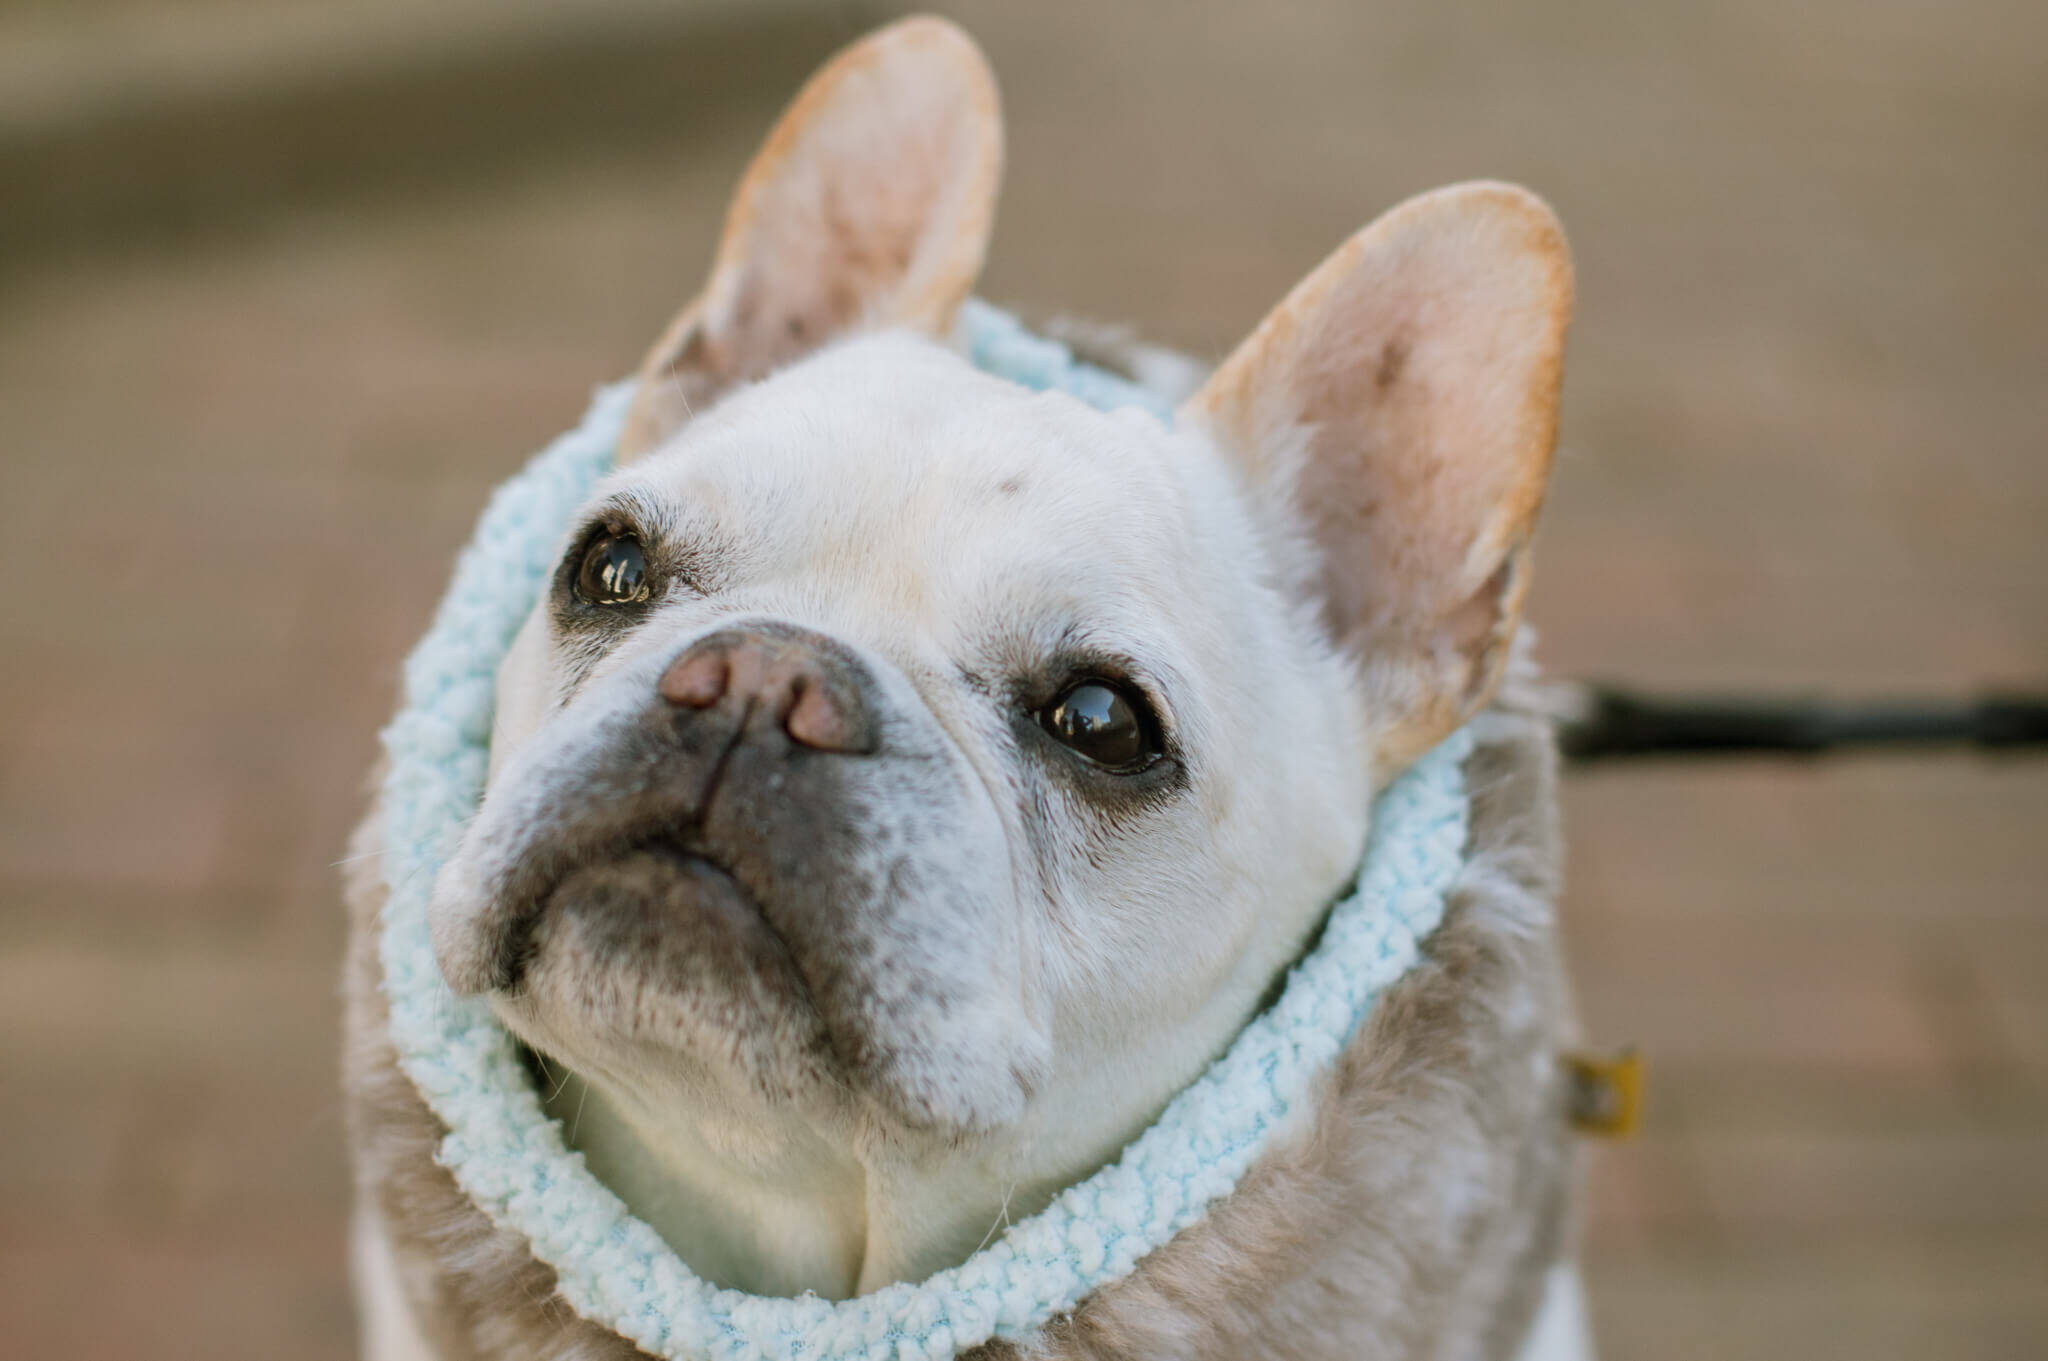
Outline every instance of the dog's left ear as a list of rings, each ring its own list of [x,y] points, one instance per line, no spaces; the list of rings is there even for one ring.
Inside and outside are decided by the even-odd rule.
[[[1305,583],[1335,642],[1355,658],[1365,682],[1378,771],[1390,777],[1488,702],[1504,667],[1528,582],[1529,544],[1555,444],[1563,343],[1573,295],[1569,257],[1560,226],[1543,202],[1515,186],[1477,182],[1428,193],[1398,206],[1352,238],[1295,289],[1187,403],[1182,420],[1204,426],[1243,461],[1253,485],[1305,536],[1312,561]]]
[[[647,451],[731,386],[767,375],[840,335],[862,327],[907,326],[943,336],[978,277],[992,225],[1002,163],[1002,120],[993,76],[973,40],[946,20],[921,15],[888,25],[845,49],[810,79],[772,130],[735,192],[709,281],[648,354],[617,454],[621,463]]]

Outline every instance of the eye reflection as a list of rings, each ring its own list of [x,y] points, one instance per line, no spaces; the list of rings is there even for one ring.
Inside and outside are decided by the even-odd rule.
[[[1158,755],[1158,747],[1141,700],[1122,687],[1106,680],[1088,679],[1071,686],[1039,715],[1041,725],[1053,738],[1087,760],[1114,771],[1127,772],[1140,768]]]
[[[635,603],[646,600],[651,592],[643,550],[637,536],[625,531],[609,531],[596,537],[586,549],[576,577],[575,592],[586,603],[603,606]]]

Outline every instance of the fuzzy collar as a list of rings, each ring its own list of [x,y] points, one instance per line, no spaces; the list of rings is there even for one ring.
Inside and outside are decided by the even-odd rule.
[[[1021,1338],[1118,1279],[1230,1193],[1348,1043],[1380,992],[1413,965],[1462,863],[1469,821],[1461,765],[1472,739],[1458,732],[1382,792],[1356,887],[1334,906],[1318,944],[1291,972],[1280,998],[1117,1159],[956,1267],[845,1301],[755,1296],[706,1283],[587,1169],[545,1112],[511,1037],[482,1000],[455,998],[433,962],[427,914],[434,878],[478,806],[485,782],[497,667],[544,585],[559,533],[610,463],[633,389],[625,383],[600,390],[578,428],[559,438],[493,494],[428,632],[405,664],[402,708],[383,736],[388,762],[382,804],[388,890],[379,947],[398,1062],[448,1132],[436,1156],[482,1212],[528,1239],[534,1255],[556,1269],[561,1295],[586,1318],[671,1361],[798,1357],[811,1361],[939,1361],[993,1338]],[[1063,390],[1104,409],[1135,405],[1171,419],[1157,395],[1077,360],[1065,346],[1030,333],[1010,315],[976,301],[962,315],[963,342],[976,366],[1034,388]]]

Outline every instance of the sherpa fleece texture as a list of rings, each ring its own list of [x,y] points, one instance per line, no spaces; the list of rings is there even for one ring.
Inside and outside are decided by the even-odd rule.
[[[434,877],[482,797],[497,666],[542,587],[562,528],[607,468],[632,392],[623,384],[600,391],[580,427],[555,442],[493,497],[428,633],[406,664],[403,708],[384,736],[389,769],[381,792],[388,886],[381,950],[393,1042],[402,1068],[448,1130],[437,1157],[484,1213],[528,1239],[534,1255],[555,1268],[560,1292],[583,1316],[675,1361],[778,1357],[937,1360],[995,1338],[1024,1338],[1130,1270],[1228,1194],[1348,1043],[1380,990],[1417,960],[1419,940],[1437,926],[1467,838],[1467,805],[1461,771],[1472,738],[1459,732],[1382,793],[1356,890],[1334,908],[1316,949],[1292,971],[1280,999],[1118,1159],[957,1268],[845,1301],[767,1298],[709,1286],[587,1170],[542,1108],[513,1041],[482,1001],[455,998],[438,975],[426,915]],[[998,310],[976,303],[963,317],[968,353],[977,366],[1036,388],[1060,388],[1104,408],[1138,404],[1164,416],[1154,395],[1083,363]]]

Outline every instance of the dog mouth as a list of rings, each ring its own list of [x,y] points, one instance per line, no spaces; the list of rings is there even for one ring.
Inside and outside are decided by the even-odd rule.
[[[771,956],[777,972],[796,972],[795,954],[728,860],[688,833],[669,830],[597,847],[525,894],[507,918],[497,947],[494,986],[510,995],[526,991],[551,924],[573,915],[581,934],[620,967],[661,958],[680,942],[717,953],[716,944],[742,945],[749,956]]]
[[[505,919],[496,945],[503,984],[493,989],[494,1005],[515,1035],[573,1070],[640,1084],[647,1071],[721,1073],[757,1096],[788,1101],[839,1089],[849,1082],[848,1044],[860,1051],[858,1034],[835,1030],[820,1003],[811,971],[821,962],[795,946],[735,861],[685,828],[588,844],[545,883],[504,904],[518,906]]]

